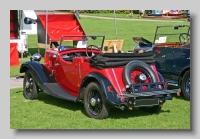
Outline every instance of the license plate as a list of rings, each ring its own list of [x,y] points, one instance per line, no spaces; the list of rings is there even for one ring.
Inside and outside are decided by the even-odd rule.
[[[136,104],[135,107],[148,106],[160,105],[159,104],[159,99],[157,98],[153,99],[140,99],[135,101]]]

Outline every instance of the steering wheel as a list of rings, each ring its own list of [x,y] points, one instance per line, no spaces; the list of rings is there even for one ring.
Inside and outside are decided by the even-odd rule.
[[[98,46],[94,45],[90,45],[86,47],[86,55],[89,57],[91,57],[95,55],[93,52],[93,49],[97,49],[100,50]],[[92,55],[90,56],[88,55],[88,51],[89,47],[91,49]]]
[[[191,43],[190,42],[190,35],[187,33],[181,33],[179,36],[179,40],[181,44]]]

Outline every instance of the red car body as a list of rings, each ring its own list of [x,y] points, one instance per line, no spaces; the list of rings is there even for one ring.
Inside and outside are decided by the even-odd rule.
[[[20,72],[21,73],[25,72],[24,81],[24,97],[28,99],[36,99],[38,95],[38,90],[41,90],[46,93],[56,97],[77,102],[83,102],[85,110],[88,116],[92,118],[101,119],[106,118],[109,114],[110,107],[116,107],[121,109],[128,108],[131,110],[134,107],[138,107],[142,110],[153,113],[159,112],[166,100],[171,100],[172,98],[171,93],[179,93],[180,89],[167,90],[167,87],[161,74],[156,71],[154,56],[151,52],[145,53],[102,53],[98,47],[91,45],[85,48],[67,48],[61,51],[61,44],[58,49],[52,48],[45,51],[44,64],[39,63],[41,56],[38,54],[33,55],[30,61],[26,62],[21,65]]]

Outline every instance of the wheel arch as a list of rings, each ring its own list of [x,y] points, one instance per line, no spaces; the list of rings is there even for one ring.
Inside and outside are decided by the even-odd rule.
[[[190,66],[186,66],[188,67],[183,68],[179,75],[178,84],[179,85],[181,86],[182,84],[182,80],[185,73],[189,70],[190,70]]]
[[[118,101],[117,98],[117,93],[113,87],[113,91],[111,92],[110,93],[107,89],[107,86],[112,86],[111,82],[107,79],[97,73],[91,73],[87,75],[83,80],[80,86],[79,93],[78,99],[79,97],[79,99],[83,99],[84,93],[85,92],[81,90],[85,90],[83,89],[86,88],[89,83],[93,82],[97,82],[100,86],[102,90],[103,95],[108,103],[108,104],[113,105],[114,103],[114,102]]]
[[[28,70],[30,70],[30,72],[33,78],[40,89],[43,90],[43,84],[49,81],[48,80],[48,79],[43,70],[44,70],[42,64],[41,64],[38,62],[32,61],[28,61],[30,62],[26,62],[21,65],[20,69],[20,73],[23,73],[27,71]]]

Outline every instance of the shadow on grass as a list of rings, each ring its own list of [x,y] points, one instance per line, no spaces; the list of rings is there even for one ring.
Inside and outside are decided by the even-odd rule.
[[[41,101],[47,104],[63,108],[63,109],[67,109],[75,112],[76,111],[81,111],[86,117],[87,115],[85,111],[84,106],[83,104],[79,102],[75,103],[75,102],[62,99],[54,97],[43,92],[39,92],[38,99],[36,100]],[[170,110],[166,110],[160,109],[162,110],[158,113],[154,114],[152,114],[142,111],[138,108],[133,108],[133,110],[130,110],[126,109],[122,110],[117,108],[111,108],[110,111],[108,118],[115,119],[126,119],[136,117],[146,116],[153,115],[159,115],[160,112],[161,113],[170,113]],[[16,90],[16,93],[23,93],[23,89],[19,89],[21,90]],[[182,97],[177,97],[180,99],[186,100]],[[173,97],[176,97],[176,94],[174,94]]]
[[[75,111],[80,110],[86,117],[87,115],[84,108],[84,104],[79,102],[75,103],[75,102],[62,99],[57,98],[44,93],[45,92],[40,92],[39,97],[38,95],[38,100],[50,105],[58,106],[59,107],[73,111]],[[125,119],[135,117],[145,116],[152,115],[152,114],[145,112],[142,111],[137,108],[133,108],[133,110],[132,111],[127,109],[122,110],[117,108],[111,108],[110,111],[108,118],[117,119],[123,118]],[[161,110],[160,113],[168,113],[171,111],[169,110]]]
[[[187,101],[189,100],[186,100],[182,92],[181,91],[181,96],[177,96],[177,94],[172,94],[173,97],[179,99]],[[168,87],[169,91],[171,89],[178,89],[182,87],[179,86],[175,86],[169,85]]]

